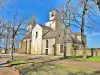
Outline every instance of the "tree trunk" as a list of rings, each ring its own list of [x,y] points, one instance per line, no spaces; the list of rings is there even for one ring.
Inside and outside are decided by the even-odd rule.
[[[66,44],[67,40],[66,42],[67,38],[66,37],[67,34],[66,29],[67,31],[67,27],[65,27],[64,34],[65,38],[64,36],[64,49],[63,47],[64,51],[64,55],[62,56],[66,57],[66,48],[67,42]]]
[[[9,40],[8,35],[7,33],[6,42],[6,48],[5,53],[7,53],[8,49],[8,44]]]
[[[17,51],[16,50],[15,45],[15,38],[14,41],[14,47],[13,52]]]
[[[6,46],[5,53],[7,53],[8,47],[8,39],[6,39]]]
[[[87,10],[87,6],[86,8],[88,0],[87,0],[85,1],[84,2],[84,7],[82,15],[82,19],[81,32],[81,37],[82,47],[81,45],[83,52],[83,58],[86,59],[87,58],[86,55],[85,42],[84,32],[85,22],[85,14]]]
[[[64,46],[64,57],[66,57],[66,46]]]
[[[13,56],[14,44],[14,38],[12,38],[12,44],[11,55],[11,59],[13,60],[14,59]]]

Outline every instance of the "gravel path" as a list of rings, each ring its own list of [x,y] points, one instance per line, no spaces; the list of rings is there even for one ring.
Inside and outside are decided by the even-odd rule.
[[[7,58],[0,58],[0,75],[19,75],[18,72],[13,69],[7,66],[9,65],[5,62],[9,59]]]

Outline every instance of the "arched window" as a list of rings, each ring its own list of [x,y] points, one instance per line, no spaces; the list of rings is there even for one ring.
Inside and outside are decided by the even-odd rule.
[[[36,39],[38,36],[38,32],[36,32]]]
[[[48,40],[46,40],[46,48],[48,48]]]
[[[60,45],[60,53],[63,53],[63,45]]]

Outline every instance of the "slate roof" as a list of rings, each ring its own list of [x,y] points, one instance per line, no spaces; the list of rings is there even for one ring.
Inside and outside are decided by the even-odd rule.
[[[43,34],[43,39],[49,39],[54,38],[62,31],[64,30],[50,30],[52,31],[48,31],[44,36]]]
[[[54,30],[52,28],[39,24],[43,29],[52,30]]]
[[[29,25],[36,25],[36,22],[34,17],[33,15],[31,19],[28,24]]]
[[[55,38],[58,33],[54,31],[48,31],[47,34],[43,35],[43,39],[48,39]]]
[[[56,37],[60,32],[65,31],[63,29],[61,30],[56,30],[58,31],[52,30],[54,31],[48,31],[43,37],[43,39],[51,39]],[[75,34],[72,33],[68,35],[70,36],[67,37],[67,42],[70,43],[75,43],[80,44],[80,42],[77,38]]]
[[[27,34],[22,40],[29,39],[31,39],[32,32],[31,32]]]

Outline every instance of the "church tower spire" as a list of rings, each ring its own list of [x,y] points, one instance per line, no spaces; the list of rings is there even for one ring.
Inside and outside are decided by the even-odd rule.
[[[31,32],[33,31],[31,30],[35,27],[36,23],[34,16],[33,15],[30,21],[27,26],[27,34]]]

